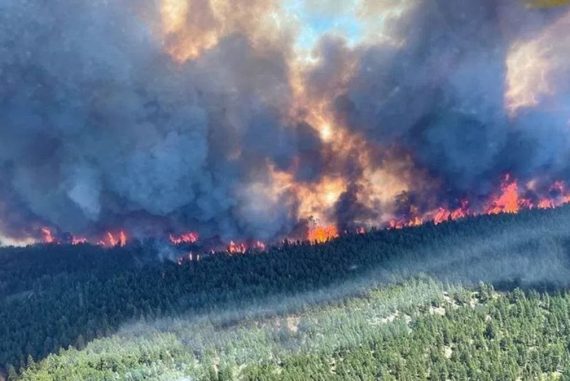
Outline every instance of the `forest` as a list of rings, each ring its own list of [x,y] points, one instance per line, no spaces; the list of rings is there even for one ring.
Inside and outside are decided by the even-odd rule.
[[[346,235],[320,246],[305,242],[286,242],[261,252],[232,255],[223,252],[180,263],[157,256],[155,246],[146,241],[107,251],[93,246],[36,245],[25,248],[2,248],[0,254],[0,364],[8,380],[97,380],[120,379],[209,380],[394,379],[472,379],[477,380],[570,378],[568,283],[570,272],[570,207],[553,210],[529,210],[516,215],[485,216],[397,230],[374,230],[364,234]]]

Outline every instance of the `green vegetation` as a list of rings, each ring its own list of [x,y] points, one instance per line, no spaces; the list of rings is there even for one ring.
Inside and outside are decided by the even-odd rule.
[[[515,216],[486,216],[434,226],[347,236],[321,246],[290,244],[263,253],[234,257],[221,254],[181,265],[155,261],[153,245],[147,243],[109,251],[91,247],[42,247],[0,250],[0,363],[11,378],[29,380],[138,380],[149,379],[180,380],[363,379],[474,379],[479,380],[563,378],[569,365],[569,294],[564,291],[570,277],[570,232],[570,208],[548,211],[531,211]]]
[[[570,309],[570,292],[553,295],[533,293],[526,294],[519,289],[505,294],[496,293],[491,286],[482,285],[476,292],[455,288],[451,290],[436,281],[417,280],[375,291],[361,297],[309,308],[292,315],[280,315],[257,320],[247,319],[233,326],[217,318],[160,321],[152,324],[141,322],[111,338],[96,340],[83,350],[69,349],[28,367],[21,380],[187,380],[377,380],[461,380],[570,379],[570,328],[568,317]]]

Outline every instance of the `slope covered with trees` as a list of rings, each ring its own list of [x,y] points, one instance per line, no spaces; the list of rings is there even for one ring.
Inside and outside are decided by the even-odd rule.
[[[505,293],[496,293],[490,285],[482,285],[473,291],[445,286],[438,282],[422,279],[407,282],[336,303],[309,307],[294,314],[244,320],[233,326],[215,318],[197,320],[181,319],[137,324],[111,338],[96,340],[82,350],[71,349],[49,357],[39,364],[31,364],[20,379],[26,380],[187,380],[490,380],[549,380],[570,379],[570,328],[568,317],[570,293],[551,294],[525,293],[519,289]]]
[[[194,336],[185,338],[172,327],[194,324],[197,319],[213,322],[213,330],[245,325],[246,336],[257,334],[247,324],[256,326],[283,316],[295,320],[300,315],[313,316],[321,311],[333,321],[343,314],[353,315],[353,303],[361,303],[372,311],[387,303],[383,293],[397,292],[386,286],[425,274],[436,281],[423,281],[426,296],[418,300],[413,295],[423,295],[413,283],[400,286],[410,303],[392,308],[391,312],[404,320],[394,318],[394,324],[380,324],[400,350],[438,339],[442,331],[458,336],[462,323],[474,330],[462,332],[467,344],[489,349],[496,343],[479,334],[476,328],[487,327],[487,315],[493,316],[493,308],[502,309],[501,334],[512,336],[519,348],[504,347],[506,359],[515,361],[511,371],[520,374],[525,368],[515,356],[523,346],[532,344],[517,337],[530,329],[511,325],[510,311],[523,308],[518,325],[534,324],[535,336],[567,352],[564,341],[556,341],[550,324],[543,333],[537,324],[552,315],[557,317],[557,330],[570,324],[560,312],[553,313],[544,300],[555,300],[563,306],[567,299],[567,294],[501,294],[476,303],[482,308],[453,308],[443,317],[429,309],[448,293],[483,281],[509,293],[516,287],[550,293],[565,289],[569,278],[570,208],[546,211],[529,211],[517,215],[485,216],[433,226],[429,224],[415,228],[346,236],[323,245],[289,244],[261,253],[233,256],[220,253],[201,260],[181,264],[157,261],[152,245],[140,244],[108,251],[88,246],[71,247],[53,246],[0,250],[0,363],[7,373],[13,374],[29,365],[24,377],[30,379],[73,379],[73,373],[59,374],[62,360],[70,371],[92,372],[92,380],[117,375],[129,379],[141,379],[152,369],[204,378],[238,376],[254,379],[290,374],[311,373],[330,372],[354,353],[369,354],[367,372],[392,372],[398,356],[376,361],[389,341],[387,337],[364,329],[364,324],[340,323],[320,334],[312,333],[299,340],[314,349],[274,352],[272,343],[288,330],[264,330],[265,341],[239,342],[229,347],[196,349]],[[155,338],[130,331],[124,343],[125,327],[147,326],[156,320],[164,325]],[[441,371],[453,374],[469,364],[464,357],[450,357]],[[236,356],[241,348],[252,348],[267,355],[252,362],[246,355]],[[347,324],[351,327],[354,339],[338,338],[333,332]],[[532,372],[563,371],[566,364],[564,355],[554,368],[543,367]],[[492,359],[486,357],[476,361],[489,362],[481,372],[491,374]],[[371,313],[374,318],[391,320],[393,315]],[[427,369],[417,352],[417,369]],[[470,302],[460,298],[453,306],[467,306]],[[49,354],[60,352],[61,356],[52,356],[37,364]],[[143,340],[131,342],[131,334]],[[164,323],[175,316],[181,320]],[[233,340],[219,339],[225,345]],[[303,332],[301,323],[295,332]],[[405,376],[392,374],[397,380]],[[195,332],[209,332],[193,328]]]

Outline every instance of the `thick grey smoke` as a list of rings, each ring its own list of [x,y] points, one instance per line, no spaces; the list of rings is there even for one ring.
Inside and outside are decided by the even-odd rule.
[[[321,94],[331,90],[326,87],[345,70],[347,57],[354,61],[354,74],[334,101],[337,118],[356,131],[386,147],[395,145],[409,150],[417,163],[444,181],[452,192],[488,194],[490,187],[507,171],[519,178],[528,180],[539,172],[554,177],[568,178],[568,131],[569,110],[567,104],[569,90],[567,85],[559,85],[545,98],[536,97],[539,102],[516,116],[510,116],[505,106],[506,101],[509,53],[513,47],[542,35],[551,28],[557,29],[540,42],[552,67],[544,67],[545,77],[552,76],[555,83],[567,83],[570,66],[567,59],[570,23],[559,21],[568,17],[568,7],[553,9],[529,9],[520,1],[431,1],[417,2],[412,11],[386,28],[392,43],[370,44],[349,49],[342,40],[324,40],[317,52],[323,63],[311,75],[311,87]],[[541,65],[537,56],[522,57],[528,59],[531,65]],[[524,84],[526,77],[515,77],[515,84]],[[531,93],[539,90],[530,86]]]
[[[281,51],[273,51],[263,56],[257,54],[244,36],[235,35],[225,39],[197,60],[181,65],[175,64],[164,51],[161,41],[141,19],[133,16],[134,2],[83,2],[56,0],[48,1],[0,1],[0,140],[2,144],[0,155],[1,201],[5,203],[2,221],[4,231],[19,231],[31,222],[52,224],[65,231],[90,231],[119,225],[142,230],[200,227],[203,232],[230,237],[247,235],[267,239],[286,232],[296,220],[290,199],[268,201],[254,192],[251,183],[268,183],[267,163],[286,169],[300,148],[319,154],[318,146],[303,147],[296,139],[312,133],[306,125],[288,125],[284,117],[291,95],[286,61]]]
[[[159,4],[151,0],[139,1],[5,0],[0,3],[0,232],[19,237],[45,224],[67,231],[89,234],[120,226],[139,236],[191,229],[210,236],[270,239],[288,234],[303,216],[298,216],[296,196],[289,192],[271,193],[271,168],[294,172],[297,182],[315,182],[336,166],[345,177],[358,177],[362,170],[357,163],[338,163],[328,150],[326,156],[316,129],[290,116],[295,101],[290,57],[292,42],[285,37],[281,43],[262,47],[237,27],[196,58],[181,64],[168,55],[164,40],[144,14],[160,14]],[[417,166],[444,184],[444,197],[451,193],[487,194],[500,175],[508,171],[524,179],[541,174],[554,178],[569,178],[568,85],[557,85],[547,97],[512,117],[505,109],[506,60],[514,44],[546,34],[543,42],[555,44],[543,55],[554,64],[548,75],[554,84],[568,80],[568,23],[561,22],[568,9],[528,11],[516,1],[421,1],[385,30],[392,40],[353,45],[340,37],[324,36],[314,54],[320,59],[304,79],[308,93],[322,100],[332,96],[336,118],[348,128],[363,135],[381,149],[410,151]],[[337,206],[339,216],[350,220],[377,214],[360,204],[353,192],[357,185],[347,189]],[[344,86],[338,82],[348,68],[354,71]],[[247,4],[239,2],[240,13]]]

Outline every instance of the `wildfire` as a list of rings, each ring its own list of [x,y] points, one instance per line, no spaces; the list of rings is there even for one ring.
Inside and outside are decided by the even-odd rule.
[[[261,241],[256,241],[248,243],[237,243],[231,240],[226,249],[228,253],[233,254],[244,254],[249,251],[266,251],[266,244]]]
[[[556,207],[553,201],[549,199],[543,199],[539,201],[538,206],[539,209],[548,209]]]
[[[450,219],[452,220],[456,220],[467,217],[469,214],[469,203],[467,200],[463,200],[460,207],[452,211],[450,215]]]
[[[46,227],[42,227],[41,230],[42,238],[44,243],[49,244],[55,243],[57,241],[56,240],[53,233],[50,229]]]
[[[337,238],[339,235],[337,228],[333,224],[328,226],[318,226],[313,228],[309,230],[307,238],[309,242],[316,243],[324,243],[333,239]]]
[[[72,245],[79,245],[88,243],[88,239],[83,237],[74,237],[76,236],[72,237]]]
[[[501,184],[499,191],[485,203],[486,206],[481,210],[471,210],[467,200],[463,200],[458,208],[451,210],[444,207],[440,207],[430,212],[420,215],[415,214],[407,218],[393,219],[387,223],[387,227],[393,229],[401,229],[407,227],[418,226],[427,222],[431,222],[437,225],[447,221],[452,221],[464,218],[471,215],[475,216],[483,214],[493,215],[500,214],[514,214],[526,209],[552,209],[570,203],[570,192],[567,191],[565,183],[561,181],[555,182],[549,189],[549,196],[539,196],[533,188],[535,186],[534,182],[530,182],[527,187],[521,190],[519,183],[510,175],[506,175]],[[534,192],[534,196],[525,197],[522,195],[529,192]]]
[[[518,183],[511,179],[510,175],[506,175],[501,187],[501,192],[495,199],[491,200],[490,204],[486,212],[488,214],[492,214],[507,213],[511,214],[518,213],[521,207],[522,202],[519,197]]]
[[[192,244],[196,243],[199,239],[199,234],[195,232],[189,232],[178,235],[169,234],[169,238],[170,242],[175,245],[188,244]]]
[[[127,239],[128,241],[127,234],[122,230],[117,233],[107,232],[104,238],[98,242],[98,245],[105,247],[125,247],[127,244]]]
[[[78,245],[92,243],[104,247],[126,247],[128,239],[126,232],[122,230],[117,233],[113,233],[109,232],[105,233],[103,238],[96,241],[91,241],[86,237],[55,233],[54,230],[47,227],[42,227],[40,230],[41,238],[41,242],[45,244],[58,244],[56,245],[65,244]]]
[[[514,214],[526,209],[551,209],[570,203],[570,192],[566,184],[562,181],[557,181],[546,188],[539,186],[540,180],[533,180],[521,185],[512,175],[506,174],[502,180],[498,190],[485,202],[479,203],[480,207],[472,209],[467,199],[461,200],[459,206],[450,208],[442,206],[423,213],[418,207],[411,206],[409,215],[398,218],[394,218],[386,222],[378,221],[378,226],[383,226],[390,229],[399,229],[418,226],[430,222],[437,225],[449,221],[459,220],[468,216],[506,214]],[[93,241],[86,237],[61,234],[48,227],[41,227],[39,231],[42,243],[49,244],[69,244],[76,245],[92,243],[106,248],[125,247],[129,241],[126,231],[122,230],[106,232],[101,239]],[[320,219],[314,218],[312,224],[307,233],[306,240],[313,244],[322,244],[341,236],[335,224],[321,224]],[[225,249],[230,254],[245,254],[251,251],[265,251],[267,247],[264,242],[251,240],[242,242],[230,241]],[[168,238],[172,245],[195,244],[200,238],[198,232],[187,232],[176,235],[171,233]],[[332,187],[323,186],[318,189],[326,192],[330,189],[337,193],[335,182],[327,184]],[[357,234],[365,234],[367,230],[363,227],[359,227],[354,230]],[[327,193],[322,196],[326,204]],[[189,255],[189,261],[194,257]]]
[[[260,241],[255,241],[253,245],[252,246],[253,249],[260,251],[265,251],[266,249],[266,244],[264,242]]]
[[[439,224],[444,222],[450,220],[451,218],[452,213],[448,210],[444,208],[439,208],[433,218],[433,220],[435,224]]]
[[[228,253],[233,254],[242,254],[246,253],[247,249],[247,246],[243,243],[235,243],[234,241],[230,241],[227,248]]]

